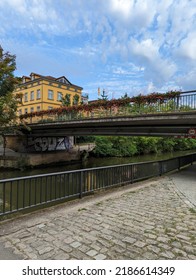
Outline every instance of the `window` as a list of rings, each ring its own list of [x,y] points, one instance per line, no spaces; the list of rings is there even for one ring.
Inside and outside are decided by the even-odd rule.
[[[39,88],[37,91],[37,97],[35,98],[40,99],[41,97],[41,93]]]
[[[19,109],[18,112],[19,115],[22,115],[22,109]]]
[[[48,90],[48,99],[53,100],[54,99],[54,95],[53,90]]]
[[[54,108],[52,106],[48,106],[48,110],[52,110]]]
[[[26,115],[28,112],[28,108],[25,108],[24,111]]]
[[[30,100],[34,100],[34,91],[31,91],[30,96]]]
[[[57,101],[61,101],[63,96],[62,92],[57,92]]]
[[[37,111],[39,112],[41,108],[40,106],[37,106]]]
[[[34,112],[34,107],[31,107],[30,110],[31,113]]]
[[[24,95],[24,102],[28,102],[28,94],[27,91]]]

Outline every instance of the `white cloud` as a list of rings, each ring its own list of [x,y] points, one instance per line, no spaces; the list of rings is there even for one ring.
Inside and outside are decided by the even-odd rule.
[[[1,44],[17,55],[17,61],[21,68],[26,69],[30,68],[29,62],[42,71],[47,66],[48,71],[63,71],[75,73],[72,77],[77,80],[77,74],[84,79],[80,81],[88,88],[92,78],[97,83],[102,80],[105,84],[105,72],[109,85],[112,89],[112,82],[116,91],[130,88],[137,90],[163,89],[169,86],[182,86],[181,77],[186,78],[183,86],[187,87],[189,82],[193,87],[194,68],[196,56],[195,50],[196,46],[196,1],[166,0],[162,1],[150,0],[93,0],[89,1],[75,0],[60,0],[56,1],[48,0],[0,0],[0,35],[2,39]],[[82,74],[82,67],[85,69]]]
[[[195,90],[196,88],[196,67],[193,68],[189,71],[186,72],[188,73],[182,74],[178,77],[176,78],[176,82],[179,86],[180,87],[186,90]]]
[[[121,17],[123,17],[128,18],[133,8],[134,4],[134,0],[110,0],[111,4],[111,8],[115,13],[119,13]]]
[[[183,57],[187,58],[191,60],[196,60],[196,32],[190,32],[187,37],[181,41],[179,48],[180,49],[176,52]]]
[[[129,43],[129,49],[130,49],[132,54],[138,57],[141,57],[143,62],[143,58],[144,60],[153,61],[158,55],[158,46],[156,46],[156,43],[151,39],[147,39],[140,42],[134,39],[130,39],[132,40]]]

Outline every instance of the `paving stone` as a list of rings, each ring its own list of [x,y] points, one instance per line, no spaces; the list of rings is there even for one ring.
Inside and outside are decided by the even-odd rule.
[[[11,248],[17,255],[22,254],[24,259],[123,259],[196,259],[194,243],[196,236],[195,232],[196,216],[189,211],[190,206],[186,205],[182,197],[177,194],[172,181],[165,177],[150,184],[146,187],[132,192],[127,191],[117,196],[113,196],[111,191],[111,199],[102,199],[100,203],[94,202],[91,200],[90,204],[85,203],[80,207],[85,209],[85,211],[78,211],[78,207],[68,210],[63,208],[59,211],[54,208],[52,212],[45,211],[44,214],[34,215],[31,225],[31,215],[17,223],[17,229],[10,226],[11,222],[6,222],[3,226],[7,233],[0,235],[0,240],[7,248]],[[2,227],[0,227],[2,233]]]
[[[175,248],[174,247],[173,252],[174,254],[179,257],[186,257],[187,255],[187,253],[185,251]]]
[[[85,252],[89,251],[89,246],[83,245],[79,247],[78,250],[84,253],[87,253]]]
[[[124,242],[126,242],[132,244],[136,241],[136,239],[129,237],[125,237],[125,238],[121,240]]]
[[[146,243],[140,241],[136,241],[134,244],[134,246],[141,248],[142,248],[147,245],[146,244]]]
[[[37,248],[37,250],[40,256],[41,255],[47,253],[53,250],[53,248],[51,247],[40,247],[42,248]]]
[[[168,251],[164,251],[166,252],[161,252],[160,254],[161,258],[162,256],[167,258],[168,259],[174,259],[175,257],[175,256],[172,252]]]
[[[72,252],[73,248],[69,245],[65,244],[63,244],[59,247],[65,252],[68,253]]]
[[[70,258],[69,254],[68,254],[64,252],[59,252],[58,254],[54,255],[52,259],[55,260],[69,260]]]
[[[74,247],[72,248],[77,248],[82,245],[80,242],[74,241],[76,242],[71,243],[70,246]]]
[[[69,238],[65,238],[63,241],[64,243],[69,244],[73,243],[74,241],[75,240],[71,237],[67,237]]]
[[[86,253],[87,255],[92,257],[96,255],[97,255],[98,252],[94,250],[91,250]]]
[[[147,248],[148,250],[154,252],[152,253],[158,254],[162,251],[161,250],[159,247],[152,245],[148,245]]]
[[[190,241],[190,237],[186,235],[178,234],[176,237],[179,239],[184,239],[182,240]]]

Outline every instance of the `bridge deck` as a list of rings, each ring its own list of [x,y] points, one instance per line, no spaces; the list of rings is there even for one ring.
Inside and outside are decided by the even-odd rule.
[[[35,137],[42,136],[48,136],[81,135],[140,135],[163,136],[187,135],[190,128],[196,128],[196,111],[190,111],[192,112],[187,112],[151,114],[141,115],[136,116],[106,117],[102,118],[80,119],[67,121],[63,121],[40,123],[29,124],[30,129],[31,127],[30,135]]]

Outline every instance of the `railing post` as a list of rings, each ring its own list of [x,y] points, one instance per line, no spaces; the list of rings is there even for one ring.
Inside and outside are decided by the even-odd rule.
[[[133,163],[131,166],[131,184],[133,184],[133,172],[134,168],[133,167]]]
[[[83,171],[81,171],[80,174],[80,193],[79,198],[81,199],[83,196]]]
[[[179,172],[181,168],[181,163],[180,159],[182,158],[178,157],[178,168]]]
[[[5,183],[3,183],[3,204],[2,211],[4,214],[6,209],[5,208],[6,203],[5,190]]]
[[[162,161],[159,161],[159,176],[162,176],[163,172],[163,170]]]

